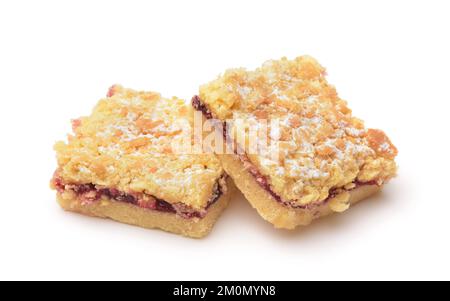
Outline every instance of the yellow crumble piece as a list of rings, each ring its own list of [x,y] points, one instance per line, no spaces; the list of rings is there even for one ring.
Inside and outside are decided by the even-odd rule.
[[[339,97],[334,87],[327,82],[325,70],[316,60],[308,56],[302,56],[291,60],[285,58],[268,61],[254,71],[250,71],[241,68],[228,70],[217,79],[200,87],[199,98],[215,118],[222,120],[240,120],[250,126],[262,119],[271,120],[279,120],[279,130],[275,134],[269,124],[267,139],[279,139],[279,144],[274,146],[279,149],[279,161],[271,161],[271,156],[276,150],[271,145],[255,154],[246,154],[251,163],[268,180],[271,190],[292,206],[302,206],[325,201],[333,190],[345,187],[354,188],[356,184],[373,184],[382,185],[395,176],[397,167],[394,160],[398,151],[386,135],[381,130],[367,129],[361,120],[353,116],[345,101]]]
[[[172,152],[172,142],[182,138],[182,128],[192,126],[192,108],[179,98],[166,99],[156,92],[140,92],[114,85],[106,98],[100,100],[90,116],[73,121],[73,135],[69,135],[68,142],[58,141],[55,146],[58,163],[58,176],[65,184],[93,184],[101,187],[114,188],[122,192],[144,193],[173,204],[180,202],[194,209],[204,209],[214,191],[214,187],[224,172],[217,158],[211,154],[198,155],[176,154]]]

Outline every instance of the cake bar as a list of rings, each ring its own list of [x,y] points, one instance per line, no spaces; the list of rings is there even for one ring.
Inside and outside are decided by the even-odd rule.
[[[325,70],[316,60],[308,56],[302,56],[293,60],[283,59],[268,61],[254,71],[243,69],[231,69],[211,82],[201,86],[199,94],[191,99],[194,109],[202,111],[205,118],[217,120],[223,123],[223,134],[232,152],[224,151],[218,155],[227,174],[232,177],[236,185],[262,217],[278,228],[292,229],[301,225],[307,225],[314,219],[336,212],[343,212],[353,204],[375,193],[396,174],[397,167],[394,160],[398,151],[386,135],[380,130],[366,128],[362,120],[354,117],[346,102],[339,97],[334,87],[327,83]],[[246,129],[253,127],[266,129],[265,137],[257,135],[255,152],[247,144],[256,137],[248,130],[240,131],[236,126],[239,122]]]
[[[106,98],[100,100],[89,117],[83,117],[72,122],[73,134],[68,136],[68,142],[57,142],[55,146],[57,156],[58,166],[50,185],[57,191],[57,200],[63,209],[93,216],[108,218],[122,222],[147,228],[156,228],[190,237],[199,238],[208,234],[221,213],[228,204],[230,193],[230,181],[221,166],[220,162],[214,154],[178,154],[173,151],[173,142],[183,137],[183,129],[192,126],[193,109],[182,100],[177,98],[167,99],[157,93],[136,91],[116,85],[109,90]]]

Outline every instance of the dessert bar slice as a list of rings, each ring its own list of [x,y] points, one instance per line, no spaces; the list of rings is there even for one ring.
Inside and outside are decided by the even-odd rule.
[[[268,61],[254,71],[239,69],[228,70],[221,77],[200,87],[200,94],[192,99],[193,106],[202,112],[206,118],[217,119],[223,123],[223,132],[231,152],[225,151],[219,156],[225,170],[233,179],[236,185],[262,217],[279,228],[293,229],[297,226],[309,224],[312,220],[333,212],[343,212],[352,204],[365,198],[378,191],[396,172],[395,158],[397,150],[384,133],[379,130],[365,128],[364,123],[353,116],[345,101],[339,98],[334,87],[326,82],[324,68],[312,57],[304,56],[291,60],[285,59]],[[247,130],[253,127],[258,131]],[[254,148],[249,147],[253,141]]]
[[[57,142],[55,148],[57,155],[58,167],[50,184],[56,190],[58,202],[66,210],[73,211],[88,215],[113,219],[122,222],[148,228],[157,228],[191,237],[202,237],[209,233],[213,225],[229,201],[229,190],[227,186],[227,177],[222,168],[220,162],[214,154],[178,154],[173,151],[172,142],[182,138],[184,129],[191,127],[193,109],[182,100],[177,98],[167,99],[154,92],[139,92],[114,85],[108,92],[107,98],[100,100],[90,116],[73,121],[73,135],[69,135],[68,142]]]

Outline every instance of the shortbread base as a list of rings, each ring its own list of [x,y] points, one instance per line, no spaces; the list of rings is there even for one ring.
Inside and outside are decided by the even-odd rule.
[[[91,204],[83,204],[76,198],[72,196],[58,193],[57,200],[61,207],[65,210],[95,217],[107,218],[124,223],[150,229],[158,229],[192,238],[200,238],[204,237],[210,233],[215,223],[224,209],[227,207],[233,188],[233,184],[230,178],[227,181],[227,192],[222,195],[209,209],[205,217],[201,218],[184,218],[174,213],[163,212],[155,210],[146,209],[127,203],[109,200],[100,200]]]
[[[237,187],[244,195],[254,209],[255,208],[262,218],[271,223],[277,228],[286,229],[293,229],[299,226],[305,226],[310,224],[313,220],[333,213],[329,205],[330,202],[326,202],[311,209],[294,208],[290,208],[280,203],[266,190],[261,187],[253,176],[245,169],[243,164],[236,155],[218,155],[222,163],[224,169],[233,180]],[[382,188],[376,185],[362,185],[350,191],[350,198],[349,203],[354,204],[378,192]]]

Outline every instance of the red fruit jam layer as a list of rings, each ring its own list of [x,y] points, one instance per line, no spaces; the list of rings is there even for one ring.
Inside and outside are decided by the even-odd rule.
[[[207,209],[219,199],[226,190],[225,183],[226,176],[224,175],[217,181],[214,187],[213,192],[205,208],[201,210],[196,210],[182,203],[172,204],[156,197],[143,193],[126,193],[113,188],[106,188],[93,184],[65,184],[59,176],[56,173],[52,181],[53,185],[60,194],[66,191],[71,191],[75,193],[77,197],[83,205],[88,205],[99,201],[104,197],[119,202],[128,203],[142,208],[164,212],[177,214],[186,219],[193,218],[202,218],[207,214]]]

